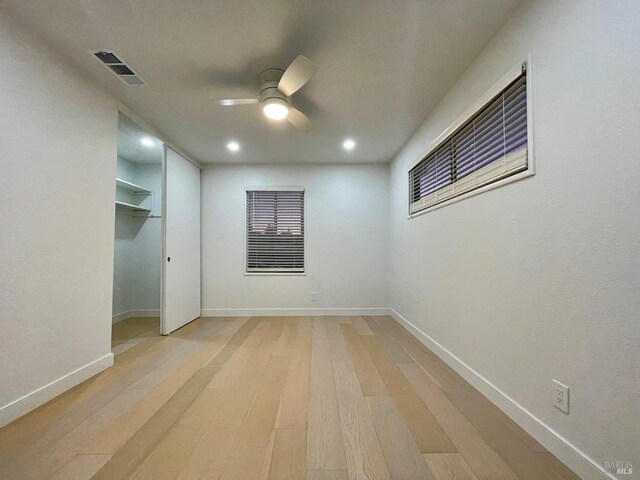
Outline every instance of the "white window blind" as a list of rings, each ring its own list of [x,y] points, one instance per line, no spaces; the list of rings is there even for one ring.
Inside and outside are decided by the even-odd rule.
[[[246,215],[246,269],[247,273],[258,272],[284,273],[291,272],[304,272],[304,189],[283,189],[281,190],[247,190],[246,205],[247,210]]]
[[[426,157],[409,171],[409,212],[412,214],[470,191],[527,169],[528,136],[527,131],[527,100],[526,75],[523,71],[519,76],[483,107],[476,112],[456,130],[428,153]]]

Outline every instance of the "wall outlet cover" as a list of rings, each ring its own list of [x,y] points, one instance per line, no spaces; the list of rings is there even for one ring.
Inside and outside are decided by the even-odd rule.
[[[554,379],[552,379],[553,383],[553,403],[555,407],[568,414],[569,412],[569,387],[565,385]]]

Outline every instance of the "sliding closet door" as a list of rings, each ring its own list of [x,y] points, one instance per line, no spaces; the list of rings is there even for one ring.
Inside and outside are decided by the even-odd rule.
[[[164,176],[165,188],[163,217],[164,227],[163,309],[162,334],[168,334],[200,316],[201,307],[200,244],[200,169],[167,146],[165,148],[165,161]]]

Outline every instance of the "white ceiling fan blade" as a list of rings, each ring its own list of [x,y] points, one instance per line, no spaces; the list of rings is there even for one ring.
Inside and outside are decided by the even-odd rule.
[[[290,107],[288,112],[287,119],[292,125],[306,133],[313,129],[314,125],[311,121],[305,114],[298,110],[292,107]]]
[[[259,103],[259,99],[254,98],[250,98],[248,99],[227,99],[219,100],[218,99],[217,104],[223,106],[233,106],[242,105],[257,104]]]
[[[289,66],[285,71],[280,80],[277,88],[287,96],[290,96],[308,82],[311,77],[316,71],[316,66],[307,58],[301,55],[299,55]]]

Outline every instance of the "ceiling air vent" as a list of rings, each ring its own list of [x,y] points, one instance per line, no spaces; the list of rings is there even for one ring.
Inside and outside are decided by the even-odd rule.
[[[110,50],[92,50],[88,52],[93,55],[98,61],[106,67],[126,84],[130,86],[146,86],[146,82],[114,51]]]

